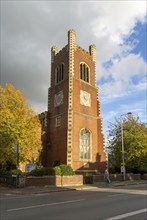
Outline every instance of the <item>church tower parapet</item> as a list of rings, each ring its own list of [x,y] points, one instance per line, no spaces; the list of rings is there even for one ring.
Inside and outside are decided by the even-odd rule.
[[[96,45],[94,44],[92,45],[90,45],[89,48],[89,52],[92,57],[94,62],[96,62]]]
[[[51,63],[55,62],[54,61],[54,58],[58,52],[58,47],[56,46],[52,46],[51,51]]]
[[[96,45],[94,44],[92,45],[90,45],[89,48],[89,52],[92,57],[93,60],[95,64],[95,87],[96,85]]]

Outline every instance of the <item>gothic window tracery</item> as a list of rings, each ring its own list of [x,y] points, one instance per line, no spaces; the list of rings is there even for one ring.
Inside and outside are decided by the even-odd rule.
[[[79,143],[80,141],[80,159],[83,160],[90,160],[91,158],[91,141],[92,137],[91,133],[88,129],[84,128],[85,129],[81,129],[80,132]]]

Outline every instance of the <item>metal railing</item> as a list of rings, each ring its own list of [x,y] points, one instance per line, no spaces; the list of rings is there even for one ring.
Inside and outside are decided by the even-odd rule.
[[[19,184],[19,176],[17,175],[10,175],[0,174],[0,183],[4,183],[9,185],[13,185],[17,187]]]

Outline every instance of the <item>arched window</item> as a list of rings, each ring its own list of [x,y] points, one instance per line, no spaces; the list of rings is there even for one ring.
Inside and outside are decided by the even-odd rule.
[[[92,136],[91,138],[91,132],[87,129],[85,128],[81,130],[80,133],[79,141],[80,143],[80,159],[83,160],[90,160],[91,158],[91,140]]]
[[[87,64],[83,63],[81,63],[80,66],[80,79],[85,81],[89,83],[90,81],[89,72],[89,68]]]
[[[63,82],[64,76],[64,65],[62,62],[57,68],[56,66],[55,73],[55,83],[57,84],[61,82],[62,80]]]

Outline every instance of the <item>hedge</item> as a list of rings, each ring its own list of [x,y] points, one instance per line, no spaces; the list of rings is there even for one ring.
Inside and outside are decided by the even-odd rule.
[[[61,176],[71,176],[75,175],[75,173],[72,168],[68,165],[61,164],[63,165],[52,167],[54,168],[49,167],[37,168],[36,169],[31,171],[32,172],[27,173],[28,176],[47,176],[45,175],[50,176],[58,175]]]

